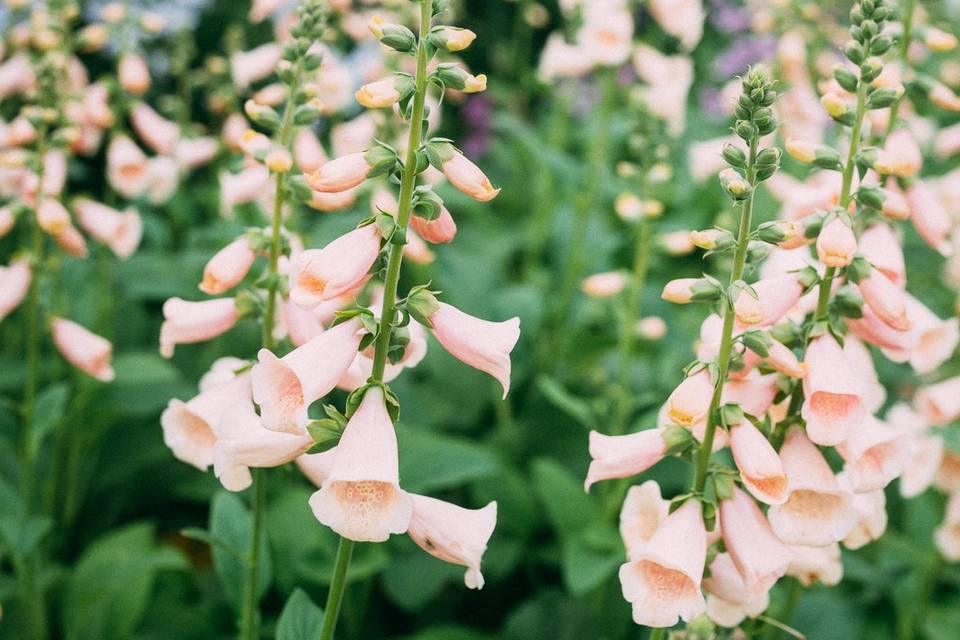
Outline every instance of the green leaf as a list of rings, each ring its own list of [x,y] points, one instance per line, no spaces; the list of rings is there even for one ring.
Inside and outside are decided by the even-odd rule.
[[[617,535],[612,529],[590,529],[575,537],[566,541],[563,545],[561,561],[565,586],[573,595],[583,595],[595,589],[612,576],[624,561],[624,553]],[[598,545],[594,537],[603,536],[607,538],[602,545]]]
[[[149,523],[136,523],[110,533],[94,542],[81,557],[65,588],[63,619],[67,640],[125,640],[133,635],[147,610],[155,577],[158,571],[186,569],[186,563],[183,557],[171,548],[157,546],[154,537],[153,525]]]
[[[572,394],[552,377],[542,376],[537,381],[537,387],[550,403],[586,428],[593,428],[596,423],[596,416],[587,401]]]
[[[48,516],[26,516],[14,515],[0,518],[0,537],[13,554],[21,557],[29,555],[40,541],[52,530],[53,522]]]
[[[430,493],[463,485],[469,482],[492,474],[497,468],[497,461],[490,451],[466,440],[402,426],[398,430],[400,458],[400,475],[405,489],[417,493]]]
[[[69,398],[69,386],[65,383],[59,383],[41,390],[36,399],[32,423],[30,431],[30,446],[35,455],[42,447],[45,439],[65,416]]]
[[[545,508],[549,519],[562,540],[570,539],[583,531],[599,518],[597,506],[584,491],[582,481],[574,477],[567,468],[552,460],[541,458],[533,462],[532,471],[534,488]]]
[[[286,602],[278,621],[276,632],[276,640],[313,640],[319,636],[323,621],[323,610],[313,602],[305,592],[298,588],[291,595]]]
[[[412,612],[421,610],[441,593],[445,585],[451,582],[459,582],[462,587],[463,568],[445,563],[416,548],[406,554],[394,557],[383,575],[383,586],[386,594],[392,602],[402,609]]]
[[[239,605],[248,573],[245,560],[249,551],[252,532],[252,516],[238,496],[225,492],[219,492],[214,497],[211,510],[209,532],[215,539],[224,543],[214,545],[212,550],[214,566],[220,578],[229,600],[235,605]],[[272,565],[265,529],[261,536],[259,552],[259,565],[257,592],[261,595],[266,591],[271,581]],[[240,557],[232,550],[240,550]]]

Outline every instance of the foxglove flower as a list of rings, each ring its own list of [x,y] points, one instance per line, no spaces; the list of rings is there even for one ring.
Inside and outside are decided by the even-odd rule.
[[[337,297],[356,288],[366,277],[380,252],[380,234],[376,224],[369,224],[344,234],[321,249],[312,249],[301,252],[295,259],[290,277],[291,285],[290,300],[303,307],[309,308]]]
[[[51,333],[54,344],[63,357],[71,364],[85,373],[103,382],[108,382],[114,380],[114,372],[111,366],[112,344],[104,338],[95,334],[77,323],[61,318],[53,318],[51,322]]]
[[[217,252],[207,263],[204,268],[202,281],[198,288],[208,295],[219,295],[240,284],[246,276],[255,259],[256,255],[248,240],[245,236],[241,236]]]
[[[621,508],[619,523],[620,534],[627,552],[627,559],[634,560],[649,541],[668,515],[670,502],[662,498],[659,484],[654,480],[649,480],[640,485],[631,486]]]
[[[122,212],[101,203],[85,198],[78,198],[73,201],[73,208],[80,226],[91,236],[109,247],[118,258],[127,259],[135,252],[141,241],[143,228],[142,219],[135,209],[129,208]]]
[[[759,500],[767,504],[782,504],[787,498],[787,477],[781,461],[775,449],[753,424],[745,420],[733,426],[730,431],[730,442],[733,456],[746,488]]]
[[[464,580],[469,589],[482,589],[484,582],[480,569],[481,560],[496,524],[497,505],[494,501],[479,509],[466,509],[453,504],[425,496],[411,495],[413,503],[413,515],[407,532],[418,546],[443,561],[467,567]]]
[[[592,430],[589,435],[589,448],[591,460],[584,486],[586,492],[595,483],[602,480],[630,477],[644,471],[663,459],[667,452],[667,446],[661,429],[649,429],[635,433],[619,436],[609,436]]]
[[[748,588],[753,591],[765,592],[783,575],[790,561],[789,548],[774,535],[769,522],[748,494],[734,486],[732,498],[719,502],[720,527],[726,549]]]
[[[7,317],[10,313],[20,305],[29,290],[32,277],[32,270],[28,259],[20,258],[13,261],[6,267],[0,267],[0,321]]]
[[[860,424],[866,413],[861,398],[862,389],[843,354],[843,350],[831,335],[825,334],[811,341],[806,354],[807,374],[803,379],[804,399],[801,415],[807,422],[807,433],[813,442],[826,446],[836,445],[845,440],[851,429]]]
[[[233,298],[225,298],[196,302],[186,301],[179,298],[171,298],[164,303],[163,310],[164,320],[160,332],[160,352],[163,357],[168,358],[172,357],[176,345],[202,342],[216,337],[232,329],[238,320],[239,315]]]

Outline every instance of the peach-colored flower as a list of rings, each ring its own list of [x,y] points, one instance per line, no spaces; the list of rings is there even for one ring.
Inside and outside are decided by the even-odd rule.
[[[584,20],[578,38],[579,48],[594,64],[612,66],[623,64],[630,57],[633,32],[633,19],[628,7],[614,3],[584,3]]]
[[[818,257],[827,267],[844,267],[851,263],[857,251],[857,240],[851,228],[839,218],[835,218],[822,229],[816,243]]]
[[[692,289],[694,285],[698,284],[701,280],[697,278],[682,278],[669,281],[665,286],[661,294],[661,298],[666,301],[679,304],[685,304],[691,302],[694,294]]]
[[[253,399],[260,407],[263,426],[270,430],[299,434],[303,433],[308,420],[307,410],[311,404],[331,391],[342,377],[355,358],[362,333],[359,319],[352,319],[325,331],[302,346],[295,349],[281,359],[266,349],[261,349],[258,355],[259,363],[252,368],[252,385]]]
[[[353,205],[356,201],[358,193],[359,187],[355,187],[341,192],[326,193],[313,190],[311,200],[305,203],[313,209],[324,212],[333,212],[345,209]]]
[[[230,59],[231,74],[235,85],[240,88],[244,88],[269,76],[275,69],[282,56],[282,48],[280,44],[271,42],[257,47],[251,50],[234,53]]]
[[[960,455],[944,448],[941,460],[934,476],[933,486],[944,492],[953,493],[960,491]]]
[[[949,238],[953,225],[949,214],[939,201],[929,185],[924,180],[915,180],[913,184],[907,189],[905,194],[911,208],[911,220],[915,229],[922,239],[935,250],[946,256],[952,254],[953,248]]]
[[[355,98],[360,105],[370,109],[385,108],[391,107],[401,99],[401,93],[396,87],[397,81],[392,75],[374,82],[368,83],[360,87],[355,94]]]
[[[336,454],[336,447],[324,452],[313,454],[303,454],[296,459],[296,464],[311,483],[319,488],[330,474]]]
[[[764,358],[764,362],[773,369],[793,378],[801,378],[805,376],[807,372],[807,365],[799,361],[793,351],[778,341],[774,340],[768,348],[768,356]]]
[[[905,263],[902,249],[899,239],[890,225],[880,223],[870,226],[861,236],[859,242],[859,252],[878,270],[891,281],[902,287],[905,285],[906,279]]]
[[[241,236],[217,252],[208,262],[204,268],[202,281],[199,286],[200,290],[209,295],[219,295],[238,285],[246,276],[255,259],[256,255],[249,242],[245,236]]]
[[[372,386],[366,393],[359,407],[351,417],[342,436],[328,476],[309,502],[314,514],[320,522],[346,538],[358,541],[383,542],[392,534],[407,532],[413,516],[414,506],[412,497],[399,487],[397,443],[393,425],[387,412],[382,390]]]
[[[619,520],[619,529],[629,560],[635,559],[668,515],[670,502],[662,498],[659,484],[654,480],[648,480],[642,484],[631,486],[622,505]]]
[[[504,399],[509,391],[511,364],[510,355],[520,336],[520,319],[516,317],[500,322],[487,321],[467,314],[448,304],[440,302],[438,308],[429,318],[433,335],[448,352],[461,361],[494,377],[502,385]]]
[[[758,320],[752,324],[757,327],[766,327],[771,326],[783,318],[797,303],[803,293],[803,287],[794,273],[759,280],[751,285],[757,296],[756,301],[759,307]],[[742,321],[738,313],[738,319],[743,324],[749,324]],[[742,293],[738,300],[743,298]]]
[[[87,244],[83,235],[71,224],[53,236],[55,241],[68,255],[78,258],[84,258],[88,256]]]
[[[466,509],[450,503],[416,494],[411,495],[413,502],[413,515],[407,532],[414,542],[430,554],[446,562],[467,567],[464,580],[469,589],[482,589],[485,581],[480,571],[481,560],[496,524],[497,502],[491,502],[481,509]]]
[[[230,356],[225,356],[214,361],[206,373],[202,375],[198,383],[198,390],[202,392],[226,382],[233,380],[236,376],[250,368],[250,361],[239,358]]]
[[[130,208],[122,212],[103,204],[87,198],[78,198],[73,201],[73,208],[81,227],[92,237],[105,244],[121,259],[127,259],[135,252],[141,240],[143,227],[141,218],[136,209]]]
[[[252,0],[248,18],[254,24],[261,22],[277,12],[285,4],[284,0]]]
[[[313,445],[313,439],[309,434],[297,435],[275,432],[264,429],[249,399],[242,399],[228,406],[219,420],[212,425],[215,438],[212,451],[212,461],[215,476],[228,491],[241,491],[251,486],[252,482],[250,468],[270,468],[291,462]]]
[[[628,283],[627,275],[622,271],[612,271],[594,274],[584,279],[581,284],[581,289],[587,296],[595,298],[607,298],[615,296],[622,292]]]
[[[13,209],[10,205],[5,205],[0,208],[0,238],[4,237],[14,228],[16,221],[16,217],[14,216]]]
[[[730,442],[733,456],[746,488],[759,500],[767,504],[782,504],[787,498],[787,477],[777,452],[753,424],[748,421],[743,421],[730,429]]]
[[[306,308],[312,307],[324,301],[331,300],[356,288],[359,283],[364,280],[380,252],[380,236],[377,224],[369,224],[344,234],[321,249],[306,250],[299,254],[294,261],[290,277],[291,290],[290,295],[291,301]]]
[[[251,202],[261,195],[268,186],[270,179],[269,170],[263,165],[257,164],[246,168],[236,174],[221,172],[219,180],[220,184],[220,212],[225,217],[230,218],[234,217],[234,208],[238,205]]]
[[[909,441],[905,433],[886,424],[869,414],[862,423],[852,428],[846,440],[837,446],[837,450],[846,462],[844,469],[844,476],[849,487],[856,493],[864,493],[883,488],[899,475],[908,462],[911,454]]]
[[[832,335],[825,334],[812,340],[806,353],[807,375],[803,378],[804,402],[801,413],[807,424],[807,432],[811,439],[818,444],[828,446],[839,444],[847,437],[851,429],[860,424],[866,415],[861,396],[863,390],[844,355],[843,350]]]
[[[51,335],[54,343],[61,355],[72,365],[98,380],[105,382],[111,382],[114,378],[114,372],[111,366],[112,348],[110,341],[69,320],[55,317],[51,320]]]
[[[163,357],[172,358],[176,344],[188,344],[206,341],[216,337],[233,328],[239,318],[233,297],[196,302],[186,301],[179,298],[170,298],[163,305],[164,320],[160,332],[160,352]]]
[[[624,598],[632,604],[633,618],[637,624],[653,627],[671,627],[681,619],[688,622],[705,610],[705,601],[700,589],[706,555],[707,537],[699,501],[689,499],[685,504],[664,519],[654,534],[633,559],[620,567],[619,576]]]
[[[855,550],[860,548],[882,536],[886,529],[887,523],[886,501],[883,489],[879,489],[863,493],[856,493],[854,497],[854,504],[860,516],[859,522],[849,534],[843,539],[843,545],[849,549]]]
[[[923,161],[922,153],[916,140],[913,135],[908,129],[900,128],[891,132],[887,138],[884,148],[879,151],[873,166],[876,171],[883,175],[892,175],[903,178],[913,177],[921,170]]]
[[[666,446],[661,429],[650,429],[622,436],[609,436],[592,430],[589,435],[589,448],[591,461],[584,485],[586,492],[596,482],[603,480],[629,477],[642,472],[659,462],[666,454]]]
[[[316,171],[329,160],[322,144],[314,131],[310,128],[300,128],[295,136],[292,147],[295,160],[297,165],[304,174],[310,174]]]
[[[769,604],[768,590],[748,586],[729,554],[724,552],[716,555],[710,566],[710,575],[703,580],[703,588],[707,592],[706,605],[706,614],[715,623],[721,626],[731,628],[737,627],[745,618],[758,616],[764,612]]]
[[[418,216],[413,216],[410,221],[410,225],[417,234],[427,242],[435,244],[449,243],[453,240],[457,232],[457,226],[449,211],[441,204],[439,216],[433,220],[427,220]]]
[[[947,379],[940,382],[922,387],[915,395],[915,406],[921,415],[931,424],[937,426],[946,425],[960,417],[960,376]]]
[[[140,96],[146,93],[149,89],[151,85],[151,79],[149,70],[143,57],[136,53],[128,52],[121,56],[118,68],[118,79],[122,88],[129,93],[136,96]]]
[[[780,453],[788,478],[788,495],[785,504],[771,506],[768,512],[769,521],[777,537],[788,544],[822,546],[842,540],[857,523],[858,515],[853,503],[853,494],[840,484],[820,452],[800,428],[791,428]]]
[[[46,232],[52,235],[57,235],[71,225],[71,219],[69,213],[60,201],[52,198],[45,198],[40,204],[36,212],[38,226]]]
[[[839,583],[843,574],[843,565],[841,558],[839,545],[835,542],[824,546],[816,546],[794,545],[790,547],[793,557],[786,574],[797,579],[801,584],[807,587],[818,581],[827,586],[833,586]]]
[[[177,399],[171,399],[160,418],[165,443],[171,450],[176,458],[205,471],[213,462],[213,451],[216,438],[214,426],[218,424],[227,409],[241,402],[249,402],[250,394],[250,379],[248,374],[242,374],[230,380],[214,386],[204,391],[185,403]]]
[[[307,181],[311,188],[318,192],[328,193],[342,192],[357,186],[366,180],[371,168],[363,152],[357,152],[336,158],[327,162],[314,172],[306,176]]]
[[[173,152],[180,138],[180,127],[175,123],[165,118],[155,111],[152,107],[145,103],[139,102],[133,108],[130,115],[132,127],[142,142],[156,153],[168,155]]]
[[[907,304],[905,295],[902,289],[895,284],[877,269],[872,269],[869,275],[857,284],[865,302],[869,306],[879,319],[894,329],[900,331],[907,331],[911,329],[911,324],[907,311]]]
[[[219,144],[215,137],[207,137],[183,138],[177,141],[174,151],[174,155],[181,169],[190,170],[198,168],[209,163],[216,155],[219,149]]]
[[[383,375],[383,381],[389,383],[398,377],[404,369],[411,368],[419,364],[425,356],[427,351],[427,331],[418,321],[411,320],[407,327],[409,340],[403,354],[400,359],[394,362],[387,361]],[[345,374],[337,383],[338,388],[350,391],[360,387],[371,377],[373,369],[373,360],[371,350],[369,349],[364,352],[359,352]]]
[[[734,486],[732,498],[720,502],[719,510],[720,526],[727,551],[747,587],[753,591],[765,592],[783,575],[790,561],[790,553],[785,544],[779,540],[771,529],[771,525],[750,496]]]
[[[914,343],[909,356],[909,361],[915,372],[922,375],[933,372],[952,355],[960,339],[960,319],[952,317],[943,321],[920,302],[908,294],[907,299],[907,312],[913,327]]]
[[[664,31],[680,40],[682,46],[688,50],[692,50],[699,42],[702,37],[705,17],[705,12],[701,0],[651,0],[649,4],[649,10],[652,16]]]
[[[911,332],[897,331],[881,320],[869,305],[862,305],[862,318],[847,318],[847,325],[856,336],[865,342],[880,347],[887,359],[896,362],[906,362],[916,342],[917,334]]]
[[[107,148],[107,172],[108,180],[113,188],[126,198],[133,199],[143,194],[149,186],[150,182],[148,158],[136,144],[126,135],[115,135],[111,140]]]
[[[470,160],[457,151],[452,157],[444,162],[442,171],[452,185],[462,192],[480,202],[487,202],[499,195],[500,189],[493,187],[488,177]]]
[[[934,532],[934,538],[937,548],[947,560],[952,561],[960,560],[960,493],[952,492],[948,501],[943,522]]]

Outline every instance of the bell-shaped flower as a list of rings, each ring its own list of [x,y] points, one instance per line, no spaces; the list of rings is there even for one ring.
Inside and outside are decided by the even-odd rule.
[[[881,488],[873,491],[854,494],[854,504],[860,518],[857,524],[843,540],[843,544],[847,549],[856,550],[871,542],[880,538],[886,530],[888,519],[886,509],[886,502],[885,493]]]
[[[756,370],[749,372],[745,375],[730,379],[724,386],[721,404],[738,404],[745,413],[757,417],[763,416],[773,404],[777,393],[777,374],[760,375]]]
[[[430,327],[434,336],[447,352],[468,365],[487,373],[497,379],[503,390],[503,398],[507,395],[510,385],[511,362],[510,355],[520,336],[520,319],[516,317],[500,322],[487,321],[467,314],[448,304],[440,302],[436,311],[429,316]]]
[[[795,273],[762,279],[751,285],[757,296],[755,300],[758,304],[756,322],[750,323],[744,322],[738,312],[737,317],[741,324],[757,327],[769,327],[781,320],[799,301],[803,293],[804,288]],[[741,294],[738,299],[743,299],[745,295],[750,298],[749,294]]]
[[[807,375],[803,378],[804,403],[800,413],[807,423],[807,432],[813,442],[826,446],[836,445],[846,438],[850,430],[863,420],[866,412],[861,399],[862,388],[844,355],[843,350],[832,335],[824,334],[811,341],[806,353]]]
[[[589,449],[591,460],[584,486],[587,492],[594,483],[603,480],[629,477],[644,471],[659,462],[668,452],[662,429],[656,428],[620,436],[605,435],[596,431],[591,431],[589,435]]]
[[[780,541],[771,529],[770,524],[755,502],[746,492],[734,487],[731,499],[721,501],[719,509],[720,525],[726,549],[748,588],[756,591],[765,592],[783,575],[790,561],[790,554],[786,545]]]
[[[298,347],[282,358],[278,358],[269,350],[261,349],[258,355],[259,363],[252,368],[253,399],[260,407],[263,426],[269,430],[302,434],[308,421],[307,412],[310,404],[327,394],[334,388],[355,357],[360,340],[363,334],[359,319],[354,318],[325,331],[302,346]]]
[[[250,468],[270,468],[291,462],[313,445],[313,439],[309,434],[297,435],[270,431],[264,428],[250,401],[246,400],[230,405],[213,427],[215,438],[212,456],[214,473],[226,490],[241,491],[251,486],[252,482]]]
[[[909,440],[904,432],[888,425],[869,414],[861,424],[851,429],[847,439],[837,446],[837,450],[846,462],[844,473],[848,486],[856,493],[863,493],[881,489],[898,477],[909,461],[911,453]]]
[[[676,387],[667,400],[667,415],[674,424],[686,427],[692,427],[706,418],[714,390],[714,385],[707,370],[703,369],[693,375],[687,377]]]
[[[114,135],[107,148],[107,177],[110,184],[115,190],[128,199],[135,199],[144,193],[149,187],[151,180],[149,172],[149,160],[140,148],[126,135]]]
[[[312,249],[301,252],[294,261],[290,277],[290,298],[292,302],[306,308],[314,307],[322,302],[330,300],[356,288],[358,284],[364,280],[380,253],[380,234],[376,224],[369,224],[344,234],[321,249]]]
[[[620,566],[619,575],[624,598],[632,604],[633,618],[637,624],[653,627],[671,627],[681,619],[688,622],[705,611],[705,601],[700,589],[706,555],[707,535],[703,520],[700,501],[688,500],[685,504],[665,518],[651,538],[630,561]]]
[[[40,204],[36,211],[37,223],[42,230],[51,235],[56,236],[71,225],[71,219],[69,214],[65,207],[58,200],[50,198],[45,198]]]
[[[20,258],[12,261],[8,266],[0,266],[0,322],[20,305],[29,290],[32,279],[32,271],[29,259]]]
[[[143,57],[136,53],[128,52],[121,56],[118,67],[118,79],[121,87],[129,93],[136,96],[140,96],[146,93],[149,89],[151,85],[151,79],[149,70]]]
[[[451,184],[462,192],[480,202],[487,202],[499,195],[500,189],[492,186],[491,182],[481,169],[461,153],[457,151],[443,163],[442,168],[443,173]]]
[[[457,232],[457,226],[449,211],[445,207],[441,205],[438,217],[432,220],[427,220],[421,217],[415,215],[410,219],[410,224],[414,231],[424,240],[433,244],[440,244],[452,242]]]
[[[174,152],[181,134],[180,127],[175,123],[163,117],[147,104],[139,101],[132,109],[130,113],[131,124],[139,139],[149,148],[159,155],[170,155]]]
[[[176,458],[197,468],[204,471],[213,463],[213,452],[216,439],[215,427],[227,409],[241,403],[248,403],[250,399],[250,374],[242,374],[230,380],[208,388],[187,402],[183,402],[177,399],[170,400],[160,419],[165,444],[170,448]]]
[[[670,502],[662,498],[659,484],[654,480],[648,480],[642,484],[631,486],[621,508],[619,523],[620,534],[627,552],[627,558],[631,560],[636,559],[639,553],[648,542],[668,515]]]
[[[96,201],[83,197],[73,200],[73,208],[80,226],[92,237],[106,245],[121,259],[127,259],[135,252],[141,241],[143,228],[142,220],[136,209],[129,208],[122,212]]]
[[[907,331],[911,329],[912,325],[908,316],[906,295],[903,290],[877,269],[872,269],[867,277],[862,279],[857,285],[865,302],[881,321],[897,331]]]
[[[835,218],[824,226],[818,237],[816,245],[819,260],[829,267],[845,267],[851,263],[857,251],[857,240],[851,228],[839,218]]]
[[[241,236],[217,252],[207,263],[204,268],[202,281],[198,288],[209,295],[219,295],[240,284],[246,276],[255,259],[256,255],[247,237]]]
[[[945,448],[941,460],[934,477],[933,486],[942,491],[951,494],[960,491],[960,454],[957,454]]]
[[[160,352],[163,357],[168,358],[172,357],[176,345],[197,343],[212,339],[230,330],[236,323],[239,317],[234,298],[223,298],[196,302],[186,301],[179,298],[170,298],[163,305],[164,320],[160,332]]]
[[[887,359],[900,363],[908,361],[916,341],[917,335],[912,332],[895,330],[880,319],[869,305],[863,305],[861,318],[847,318],[847,324],[853,334],[865,342],[880,347]]]
[[[250,50],[237,52],[231,55],[230,60],[231,75],[235,85],[241,89],[261,80],[273,73],[283,54],[281,45],[273,41]]]
[[[270,174],[268,168],[260,163],[248,167],[237,173],[221,172],[219,177],[220,193],[220,212],[223,217],[230,218],[234,217],[234,208],[239,205],[251,202],[261,196],[268,187],[270,180]]]
[[[336,447],[326,451],[314,454],[303,454],[296,459],[297,466],[312,484],[319,488],[330,474],[336,454]]]
[[[110,341],[69,320],[54,317],[51,322],[51,335],[54,343],[61,355],[72,365],[98,380],[108,382],[114,380],[114,372],[111,365],[112,351],[112,345]]]
[[[466,509],[450,503],[420,495],[411,495],[413,502],[413,514],[407,533],[416,544],[433,556],[446,562],[467,567],[464,580],[469,589],[483,589],[484,579],[480,571],[481,560],[496,524],[497,503],[491,502],[481,509]]]
[[[679,40],[684,49],[691,50],[697,45],[702,37],[706,14],[701,0],[651,0],[648,7],[651,15],[665,32]]]
[[[732,427],[730,431],[730,443],[733,456],[746,488],[759,500],[767,504],[781,504],[786,500],[787,490],[787,477],[779,456],[768,440],[763,435],[751,422],[744,420]]]
[[[67,226],[53,236],[54,241],[69,255],[76,258],[86,258],[88,254],[88,250],[86,240],[82,234],[72,224],[68,224]]]
[[[393,425],[387,412],[382,390],[372,386],[366,393],[360,405],[351,417],[342,436],[328,476],[319,490],[312,495],[309,502],[314,514],[320,522],[342,536],[355,541],[384,542],[392,534],[400,534],[408,530],[413,516],[414,506],[412,497],[399,486],[397,441]]]
[[[960,339],[960,319],[952,317],[943,321],[918,300],[907,294],[907,313],[911,323],[914,343],[909,355],[909,361],[915,372],[924,375],[934,371],[953,354]]]
[[[843,574],[843,565],[841,557],[839,544],[835,542],[824,546],[791,545],[790,549],[793,557],[787,569],[786,575],[793,577],[806,587],[810,586],[815,582],[819,582],[826,586],[834,586],[840,582]]]
[[[929,184],[922,180],[915,180],[911,187],[907,189],[905,194],[911,208],[911,220],[915,229],[922,239],[935,250],[945,256],[952,254],[953,248],[949,238],[954,225],[951,216],[936,196]]]
[[[764,612],[769,604],[768,590],[748,585],[734,563],[729,553],[718,553],[710,565],[710,575],[703,580],[704,589],[707,593],[706,604],[706,614],[714,623],[727,628],[737,627],[745,618],[758,616]]]
[[[206,137],[184,138],[177,141],[173,154],[181,169],[188,171],[196,169],[209,163],[216,155],[219,149],[219,143],[216,138],[205,136]]]
[[[940,382],[922,387],[915,395],[915,406],[920,414],[932,425],[937,426],[946,425],[960,417],[960,376],[945,379]]]
[[[948,561],[955,561],[960,560],[960,493],[952,492],[948,500],[944,520],[934,533],[934,540],[938,549]]]
[[[786,503],[771,506],[768,512],[769,521],[777,537],[788,544],[822,546],[842,540],[856,524],[858,515],[853,503],[853,494],[839,483],[827,462],[801,428],[791,428],[779,453],[788,477],[788,493]]]
[[[870,262],[874,269],[878,270],[891,281],[903,288],[906,282],[906,271],[904,255],[901,243],[892,227],[887,224],[880,223],[871,226],[861,234],[859,242],[859,252]]]
[[[372,168],[366,157],[366,152],[357,152],[336,158],[325,163],[317,170],[306,176],[307,182],[313,190],[324,193],[341,192],[357,186],[364,182],[370,173]]]
[[[311,128],[304,127],[298,130],[292,143],[293,154],[297,165],[304,174],[311,174],[320,168],[329,159],[323,146],[316,134]]]

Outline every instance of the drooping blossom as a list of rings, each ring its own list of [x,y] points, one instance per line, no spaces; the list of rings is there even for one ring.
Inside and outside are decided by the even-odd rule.
[[[730,431],[730,443],[733,456],[746,488],[759,500],[767,504],[782,504],[787,498],[787,477],[781,461],[776,451],[769,442],[751,422],[744,420],[732,427]]]
[[[20,305],[29,290],[32,279],[32,271],[29,260],[24,258],[14,259],[8,266],[0,266],[0,321],[7,317],[10,313]]]
[[[755,591],[765,592],[783,575],[790,561],[790,554],[787,547],[774,533],[769,522],[752,498],[745,492],[734,486],[732,498],[719,502],[720,527],[726,549],[748,588]]]
[[[807,433],[813,442],[826,446],[839,444],[847,437],[848,433],[864,419],[865,411],[861,397],[862,389],[849,365],[840,346],[832,335],[825,334],[812,340],[806,352],[807,375],[803,378],[804,400],[801,414],[807,422]]]
[[[256,255],[247,237],[241,236],[227,245],[215,254],[206,264],[203,271],[203,277],[198,289],[209,295],[219,295],[238,285],[246,276],[255,259]]]
[[[135,252],[141,240],[143,228],[142,220],[137,210],[131,207],[122,212],[96,201],[86,198],[78,198],[73,201],[73,208],[80,226],[92,237],[108,246],[118,258],[127,259]]]
[[[56,317],[51,320],[50,330],[53,342],[63,357],[72,365],[98,380],[108,382],[114,380],[114,372],[111,365],[112,351],[112,345],[110,341],[90,331],[84,327],[72,321]]]
[[[187,301],[177,298],[171,298],[164,303],[163,310],[164,320],[160,332],[160,354],[167,359],[173,356],[175,346],[179,344],[188,344],[206,341],[216,337],[230,330],[240,318],[233,298],[222,298],[197,302]]]
[[[365,278],[380,252],[380,236],[377,224],[369,224],[344,234],[321,249],[311,249],[302,252],[295,258],[290,276],[291,291],[290,296],[291,301],[306,308],[313,307],[322,302],[336,298],[348,291],[352,290]]]
[[[479,509],[466,509],[450,503],[414,493],[411,497],[413,502],[413,513],[407,532],[416,544],[432,555],[446,562],[467,567],[464,579],[466,586],[471,589],[483,589],[484,579],[480,571],[481,560],[496,524],[497,505],[494,501]]]
[[[621,537],[627,552],[627,558],[631,560],[635,559],[642,549],[650,540],[668,514],[670,502],[662,498],[660,488],[656,480],[648,480],[640,485],[631,486],[622,505],[619,520],[619,528]]]
[[[666,455],[667,449],[661,429],[647,429],[636,433],[619,436],[606,435],[592,430],[589,435],[589,448],[591,461],[584,485],[586,492],[596,482],[603,480],[628,477],[638,474],[656,464]]]

